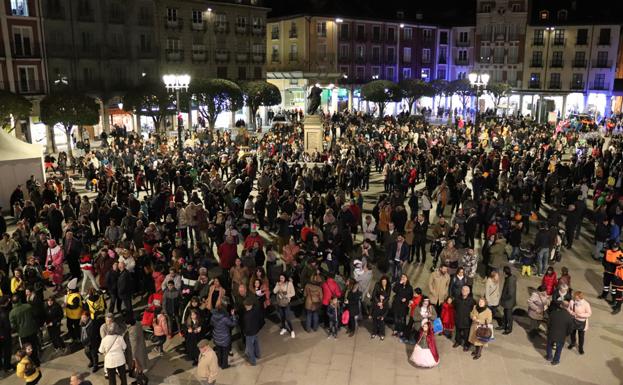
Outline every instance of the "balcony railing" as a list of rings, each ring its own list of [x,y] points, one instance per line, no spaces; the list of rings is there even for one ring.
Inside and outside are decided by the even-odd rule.
[[[19,94],[24,94],[28,95],[44,93],[45,89],[45,82],[38,80],[39,81],[29,80],[24,79],[20,80],[14,82],[15,91]],[[9,88],[7,83],[3,83],[6,84],[5,89]]]
[[[392,65],[396,64],[396,59],[394,55],[394,57],[390,56],[388,56],[387,58],[386,56],[386,59],[385,63],[388,64]]]
[[[550,61],[550,66],[553,68],[561,68],[565,65],[564,64],[563,60],[559,59],[552,59],[551,63]]]
[[[590,89],[595,90],[607,90],[609,89],[609,85],[605,82],[597,81],[595,81],[591,83],[591,85]]]
[[[252,56],[252,61],[255,63],[263,63],[265,60],[265,54],[263,53],[253,53]]]
[[[493,59],[493,63],[496,64],[504,64],[504,56],[494,56]]]
[[[208,58],[207,52],[206,51],[206,47],[203,45],[193,45],[192,54],[192,61],[196,63],[200,63],[207,62]]]
[[[586,60],[584,59],[574,59],[572,64],[573,68],[585,68],[587,64]]]
[[[217,50],[215,53],[215,61],[220,63],[224,63],[229,61],[229,51],[225,50]]]
[[[355,56],[355,59],[354,59],[357,64],[361,64],[365,63],[365,56],[360,56],[359,55]]]
[[[611,68],[612,66],[612,61],[606,60],[598,60],[600,59],[593,61],[593,68]]]
[[[237,63],[247,63],[249,59],[249,55],[248,52],[239,52],[235,54],[235,59]]]
[[[298,61],[298,53],[294,52],[290,52],[289,55],[289,60],[290,62],[294,62]]]
[[[455,58],[454,63],[456,65],[460,65],[465,66],[463,65],[468,65],[468,59],[466,58],[457,58],[459,57]]]
[[[246,34],[248,31],[248,25],[244,24],[236,24],[235,27],[235,33],[238,34]]]
[[[289,32],[289,38],[295,39],[293,38],[298,38],[298,33],[296,29],[291,29]]]
[[[140,26],[153,26],[153,19],[149,16],[138,17],[137,24]]]
[[[543,62],[540,60],[532,60],[530,63],[530,67],[535,68],[539,68],[543,67]]]
[[[206,31],[207,27],[207,25],[206,21],[200,20],[193,20],[191,24],[191,30],[194,31]]]
[[[555,46],[564,46],[566,42],[566,38],[554,38],[552,41],[552,45]]]
[[[380,64],[381,58],[381,56],[379,55],[371,55],[370,58],[370,62],[374,64]]]
[[[381,42],[381,36],[379,35],[373,35],[371,40],[374,42]]]
[[[350,36],[350,34],[348,33],[340,32],[338,35],[340,40],[349,40]]]
[[[438,59],[438,64],[447,64],[447,58],[444,56],[440,56]]]
[[[31,44],[27,46],[23,45],[20,47],[16,47],[14,41],[11,41],[11,51],[14,58],[41,58],[41,50],[39,44]]]
[[[366,34],[364,33],[360,34],[359,32],[356,36],[356,40],[359,41],[365,41],[366,39]]]
[[[138,57],[138,58],[142,58],[146,59],[151,58],[156,58],[157,54],[157,50],[151,47],[144,47],[138,46],[135,51]]]
[[[544,39],[542,38],[536,38],[532,40],[532,46],[543,46],[544,44]]]
[[[529,84],[529,88],[532,89],[540,89],[540,82],[538,81],[530,81]]]
[[[177,30],[181,30],[183,27],[183,20],[179,18],[171,19],[166,16],[164,18],[164,23],[165,29]]]
[[[575,45],[578,46],[584,46],[588,44],[588,42],[587,38],[582,38],[580,39],[576,39],[576,41]]]
[[[582,81],[571,81],[570,84],[570,89],[575,90],[579,90],[584,89],[585,85],[586,84]]]
[[[166,49],[165,52],[165,56],[167,61],[174,62],[179,62],[184,60],[184,51],[181,49]]]
[[[338,60],[341,62],[349,62],[350,60],[350,56],[347,52],[346,54],[341,54],[338,56]]]
[[[550,81],[549,84],[549,89],[561,89],[561,82],[559,81]]]
[[[264,35],[266,31],[266,30],[265,26],[261,25],[253,25],[251,31],[253,35]]]
[[[458,40],[455,42],[455,46],[458,47],[468,47],[472,44],[471,43],[470,41],[462,41]]]
[[[225,21],[226,22],[220,21],[222,22],[215,22],[214,27],[214,29],[215,33],[228,33],[229,31],[229,22]]]

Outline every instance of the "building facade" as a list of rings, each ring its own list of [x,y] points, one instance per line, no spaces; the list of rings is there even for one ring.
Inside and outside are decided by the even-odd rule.
[[[603,115],[611,110],[613,88],[615,79],[621,29],[619,25],[604,20],[604,24],[581,24],[583,17],[574,14],[574,9],[561,7],[533,8],[527,30],[525,48],[525,70],[523,78],[524,93],[530,96],[530,100],[535,99],[543,102],[526,104],[523,108],[537,114],[542,121],[546,113],[555,112],[557,116],[564,117],[571,113],[587,113]]]
[[[30,129],[25,129],[31,124],[38,121],[39,110],[38,103],[47,91],[47,73],[44,60],[45,56],[42,33],[40,0],[5,0],[0,8],[0,89],[8,91],[25,96],[33,102],[33,111],[29,122],[24,121],[17,125],[18,131],[15,135],[24,136],[30,141],[31,137]]]
[[[474,68],[476,52],[474,48],[475,34],[475,26],[458,26],[451,29],[451,39],[452,43],[451,52],[449,59],[452,60],[452,65],[450,68],[449,80],[465,79]]]

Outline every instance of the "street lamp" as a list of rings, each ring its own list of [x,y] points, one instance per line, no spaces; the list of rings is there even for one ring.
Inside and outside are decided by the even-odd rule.
[[[180,159],[183,159],[182,127],[179,116],[181,112],[180,109],[180,99],[179,94],[181,89],[185,91],[188,89],[191,78],[190,75],[182,74],[168,74],[163,76],[163,81],[168,92],[175,91],[176,95],[176,116],[177,120],[178,142],[178,147],[179,155]]]
[[[490,76],[486,73],[477,73],[473,72],[468,75],[469,83],[470,81],[471,86],[476,88],[476,113],[474,123],[476,130],[478,129],[478,124],[479,106],[478,99],[479,93],[481,89],[486,87],[489,81]]]

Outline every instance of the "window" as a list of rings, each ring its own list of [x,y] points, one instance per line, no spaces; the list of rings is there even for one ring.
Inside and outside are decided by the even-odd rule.
[[[24,93],[32,92],[37,91],[37,87],[36,68],[33,66],[18,66],[18,72],[19,92]]]
[[[318,47],[318,58],[320,58],[322,60],[326,60],[327,58],[327,45],[325,44],[319,44]]]
[[[91,32],[89,31],[84,31],[81,33],[81,37],[82,49],[86,51],[92,51],[93,47],[93,36]]]
[[[236,26],[240,28],[246,28],[247,24],[247,18],[244,16],[237,16],[236,21]]]
[[[391,28],[391,27],[387,29],[387,39],[390,43],[391,42],[395,41],[395,28]]]
[[[228,77],[228,68],[225,66],[218,66],[217,69],[217,76],[218,78],[227,79]]]
[[[492,7],[491,3],[483,3],[482,5],[481,3],[480,12],[483,13],[490,13],[492,8]]]
[[[255,29],[259,29],[262,27],[263,23],[261,18],[259,17],[253,17],[252,21],[254,30]]]
[[[226,14],[218,13],[217,15],[216,13],[215,27],[221,30],[221,31],[225,29],[227,26],[227,16]]]
[[[409,47],[404,47],[403,50],[403,62],[406,63],[411,63],[411,48]]]
[[[422,51],[422,63],[430,63],[431,57],[431,50],[427,48],[424,48]]]
[[[542,20],[548,20],[549,18],[549,12],[547,10],[543,10],[539,12],[539,18]]]
[[[356,68],[356,72],[355,76],[357,80],[361,80],[364,79],[365,75],[365,67],[359,66],[357,67]]]
[[[598,52],[597,53],[597,59],[596,66],[599,68],[604,68],[609,67],[608,62],[608,51],[600,51]]]
[[[357,25],[357,39],[360,40],[364,40],[365,38],[365,26],[363,25]]]
[[[372,66],[374,67],[371,67],[372,78],[374,79],[378,79],[380,76],[380,67],[376,66]]]
[[[439,48],[438,63],[441,64],[446,64],[447,62],[447,47],[441,47]]]
[[[585,45],[587,44],[588,36],[588,29],[579,29],[577,30],[576,41],[576,45]]]
[[[561,51],[554,51],[552,54],[552,59],[551,66],[554,67],[562,67],[563,65],[563,52]]]
[[[421,76],[420,76],[422,80],[429,81],[430,79],[430,68],[422,68],[421,71]]]
[[[583,51],[576,51],[575,54],[573,63],[573,67],[580,68],[582,68],[586,66],[586,62],[585,57],[586,53]]]
[[[565,30],[563,29],[555,29],[554,32],[554,39],[553,44],[556,45],[564,45],[564,38]]]
[[[432,30],[430,29],[423,29],[422,34],[423,40],[430,42],[432,39]]]
[[[298,48],[297,44],[291,44],[290,46],[290,50],[289,57],[290,61],[294,61],[298,60]]]
[[[483,62],[489,62],[491,58],[491,51],[490,47],[484,45],[480,47],[480,61]]]
[[[145,34],[140,34],[139,41],[139,48],[141,52],[147,52],[151,51],[151,43],[150,36]]]
[[[514,3],[512,4],[511,5],[511,11],[514,12],[522,12],[522,5],[519,3]]]
[[[395,63],[395,48],[393,47],[388,47],[387,50],[387,62],[391,64]]]
[[[517,46],[511,46],[508,48],[507,63],[510,64],[516,64],[518,61],[519,47]]]
[[[578,73],[574,73],[572,76],[571,88],[574,89],[580,89],[584,87],[583,80],[583,75]]]
[[[272,46],[271,57],[271,61],[274,62],[279,62],[279,50],[278,45],[274,45]]]
[[[531,73],[530,77],[529,86],[531,88],[539,88],[540,86],[540,74],[538,73]]]
[[[465,79],[467,77],[467,73],[463,71],[462,72],[458,72],[457,75],[457,79]]]
[[[177,22],[177,9],[175,8],[167,8],[167,21],[172,22]]]
[[[278,40],[279,38],[279,26],[277,25],[273,25],[271,29],[271,39],[274,40]]]
[[[392,80],[394,79],[395,71],[394,73],[395,68],[393,67],[387,67],[386,70],[386,79],[388,80]]]
[[[568,12],[566,9],[562,9],[557,12],[557,19],[560,21],[566,21],[568,16]]]
[[[176,38],[168,38],[167,41],[167,50],[172,51],[179,51],[180,49],[180,39]]]
[[[298,36],[297,26],[295,22],[292,22],[290,26],[289,33],[289,38],[297,38]]]
[[[458,51],[457,61],[458,63],[456,64],[467,64],[468,59],[467,57],[468,53],[467,50],[463,49]]]
[[[599,33],[599,37],[598,44],[601,45],[610,45],[611,28],[601,28]]]
[[[326,22],[322,21],[320,21],[316,23],[317,36],[322,37],[326,37],[327,30],[326,29]]]
[[[560,73],[552,73],[550,76],[550,81],[549,88],[561,88],[561,77]]]
[[[264,44],[258,43],[254,43],[252,47],[252,53],[255,55],[259,55],[263,54],[264,50]]]
[[[437,79],[441,79],[445,80],[446,78],[446,69],[444,68],[439,68],[437,71]]]
[[[411,68],[403,68],[402,71],[402,79],[410,79],[411,77]]]
[[[378,62],[380,59],[380,47],[376,46],[372,47],[372,60],[376,62]]]
[[[605,89],[605,74],[601,73],[595,75],[595,79],[593,88],[596,89]]]
[[[28,1],[26,0],[11,0],[11,14],[14,16],[29,16],[28,5]]]
[[[442,44],[447,45],[448,43],[448,32],[446,31],[441,31],[439,37],[440,35],[440,39],[439,44]]]
[[[21,27],[13,26],[13,33],[14,55],[20,57],[28,56],[32,56],[32,32],[31,28],[27,27]]]
[[[494,50],[494,63],[501,64],[503,64],[504,63],[505,51],[504,47],[495,47]]]
[[[238,80],[246,80],[247,76],[246,75],[246,68],[244,67],[238,67]]]
[[[349,57],[349,45],[347,44],[341,44],[339,50],[339,58],[342,59],[348,59]]]
[[[84,67],[82,73],[83,71],[83,79],[86,83],[90,83],[93,79],[94,78],[93,73],[93,69],[89,67]]]
[[[195,24],[202,24],[203,22],[203,12],[198,10],[192,10],[192,23]]]
[[[343,39],[348,39],[349,37],[349,25],[344,23],[341,23],[340,26],[340,38]]]
[[[544,30],[542,29],[536,29],[534,30],[533,45],[543,45],[544,43]]]
[[[379,41],[380,39],[381,31],[380,26],[373,26],[373,40],[375,41]]]
[[[531,66],[534,67],[541,67],[542,65],[543,52],[541,51],[533,51],[532,54]]]
[[[412,40],[413,32],[412,28],[408,27],[403,29],[404,40]]]
[[[468,43],[468,32],[459,32],[458,38],[458,42],[463,43]]]
[[[357,45],[356,48],[356,58],[362,60],[364,60],[365,56],[365,46],[363,45]]]

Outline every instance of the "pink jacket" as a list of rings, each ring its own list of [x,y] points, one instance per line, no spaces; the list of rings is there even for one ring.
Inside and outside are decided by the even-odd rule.
[[[156,336],[168,336],[169,334],[169,330],[166,316],[164,314],[160,314],[154,319],[153,324],[153,334]]]
[[[581,321],[586,321],[585,328],[585,332],[588,328],[588,320],[592,313],[591,306],[586,300],[582,299],[577,301],[574,300],[570,301],[568,309],[570,313],[576,320]]]

